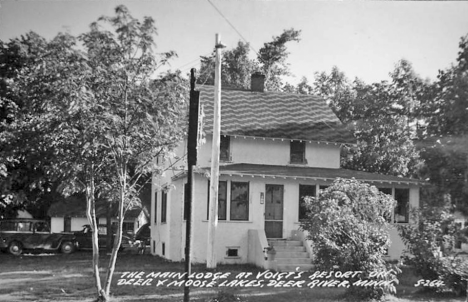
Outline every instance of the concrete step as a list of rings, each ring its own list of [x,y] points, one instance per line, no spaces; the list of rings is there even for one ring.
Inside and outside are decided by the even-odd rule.
[[[311,264],[312,260],[312,259],[307,257],[301,258],[279,258],[277,257],[275,258],[278,264]]]
[[[303,245],[302,241],[288,240],[270,240],[272,239],[268,240],[269,245],[275,246],[301,246]]]
[[[274,249],[278,252],[284,252],[288,251],[295,252],[305,252],[306,250],[307,249],[303,246],[274,246]]]
[[[299,252],[283,251],[285,252],[277,252],[276,254],[276,258],[308,258],[309,256],[308,252],[305,251]]]
[[[277,270],[284,272],[291,271],[295,271],[297,267],[302,271],[308,271],[313,268],[312,261],[308,252],[302,241],[298,240],[276,239],[269,239],[268,241],[269,245],[273,247],[276,251]]]
[[[296,271],[296,267],[297,269],[299,266],[299,271],[308,271],[313,269],[315,267],[311,264],[282,264],[278,263],[277,268],[278,271],[283,272],[287,272]]]

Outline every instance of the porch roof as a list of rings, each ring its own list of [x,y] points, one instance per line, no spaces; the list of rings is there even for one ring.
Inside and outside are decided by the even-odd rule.
[[[269,178],[298,179],[324,181],[333,181],[337,178],[351,178],[370,183],[380,183],[410,185],[422,185],[423,181],[415,179],[359,171],[339,168],[340,169],[292,166],[266,165],[252,164],[232,164],[220,166],[219,170],[221,175],[238,176],[244,176]],[[210,173],[210,167],[200,168],[199,173]],[[186,173],[184,173],[175,178],[185,177]]]

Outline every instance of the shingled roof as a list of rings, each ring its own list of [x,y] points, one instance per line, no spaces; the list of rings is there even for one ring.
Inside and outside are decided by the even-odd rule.
[[[351,133],[340,121],[322,98],[310,95],[270,92],[264,92],[245,90],[223,89],[221,95],[221,134],[225,135],[288,139],[323,142],[342,143],[355,143],[355,139]],[[211,134],[213,121],[214,91],[214,86],[201,85],[196,88],[200,91],[200,101],[204,111],[205,133]]]

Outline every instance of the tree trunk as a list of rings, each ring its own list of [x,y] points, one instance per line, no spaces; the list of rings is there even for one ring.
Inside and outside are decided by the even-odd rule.
[[[121,181],[120,196],[118,214],[118,225],[114,241],[111,257],[109,261],[105,283],[104,290],[105,293],[108,297],[110,294],[110,290],[112,279],[114,272],[119,249],[121,244],[122,238],[123,225],[124,217],[124,207],[126,196],[126,185],[127,187],[126,178],[126,171],[124,167],[123,175]]]
[[[465,302],[468,302],[468,277],[466,280],[466,294],[465,292],[466,295]]]
[[[95,282],[96,287],[98,295],[98,301],[107,301],[103,291],[99,271],[99,257],[98,234],[97,221],[96,217],[95,206],[95,199],[94,166],[92,165],[89,172],[89,178],[87,184],[86,194],[87,204],[87,211],[86,213],[88,221],[89,221],[92,233],[92,238],[93,254],[92,261],[93,271]]]
[[[113,235],[112,220],[113,216],[112,213],[112,204],[113,203],[109,202],[107,211],[106,220],[106,227],[107,231],[106,240],[106,253],[109,254],[112,252],[113,239]]]

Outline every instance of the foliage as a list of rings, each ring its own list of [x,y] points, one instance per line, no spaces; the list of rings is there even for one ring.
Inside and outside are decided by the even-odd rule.
[[[425,121],[423,131],[420,135],[420,139],[425,141],[421,146],[421,153],[426,162],[423,176],[439,188],[440,196],[448,195],[458,210],[468,215],[468,155],[467,151],[468,143],[468,119],[466,118],[468,111],[468,35],[461,38],[459,45],[459,51],[456,64],[444,70],[439,71],[438,79],[432,86],[426,97],[422,102],[418,113]]]
[[[308,211],[308,218],[301,222],[301,228],[308,232],[308,238],[312,241],[314,254],[317,267],[321,270],[333,270],[337,267],[342,271],[364,271],[364,279],[369,272],[376,271],[389,272],[390,268],[383,259],[390,244],[389,233],[390,225],[386,217],[390,217],[396,202],[388,195],[381,193],[377,188],[353,179],[337,179],[333,184],[320,194],[319,199],[309,198]],[[378,298],[386,292],[394,292],[395,288],[392,282],[390,286],[380,289],[358,289],[351,286],[350,293],[363,295],[369,298]]]
[[[249,59],[249,55],[250,47],[249,43],[244,43],[239,41],[236,47],[230,50],[223,51],[221,66],[221,79],[222,85],[229,87],[233,87],[245,89],[250,89],[250,76],[257,68],[258,63],[253,60]],[[200,84],[214,85],[214,71],[215,63],[214,56],[207,57],[202,55],[201,60],[201,67],[200,74],[197,80]]]
[[[283,83],[282,77],[289,75],[289,70],[286,62],[288,55],[286,44],[293,41],[299,42],[300,31],[290,29],[285,31],[279,36],[273,37],[273,41],[265,43],[259,51],[255,60],[249,58],[250,47],[249,43],[243,43],[240,40],[235,48],[223,52],[221,68],[221,77],[222,85],[244,89],[250,89],[250,79],[252,74],[259,71],[265,75],[265,90],[270,91],[280,91],[287,89],[287,85]],[[201,66],[197,82],[200,84],[205,84],[214,85],[214,73],[215,61],[213,56],[207,57],[202,55],[201,60]]]
[[[2,123],[10,146],[8,155],[20,162],[36,164],[47,178],[59,182],[58,188],[64,195],[85,192],[87,204],[87,217],[93,230],[93,269],[99,300],[109,300],[110,286],[122,237],[122,226],[125,212],[138,202],[138,193],[152,173],[160,171],[154,158],[164,156],[181,140],[185,123],[185,104],[186,84],[177,73],[156,77],[156,70],[176,54],[172,52],[157,54],[153,51],[156,29],[152,18],[145,18],[142,22],[133,18],[124,6],[117,6],[115,17],[102,17],[90,26],[90,31],[76,38],[66,34],[60,34],[51,41],[41,44],[41,52],[36,53],[31,63],[18,70],[14,81],[8,84],[12,97],[8,99],[10,105],[21,99],[21,106],[13,106],[9,114],[10,121]],[[97,240],[96,202],[97,198],[115,204],[118,209],[114,214],[119,220],[117,234],[109,262],[104,286],[101,286]],[[112,28],[114,32],[105,30],[106,26]]]
[[[369,85],[357,79],[352,84],[339,69],[334,67],[330,74],[322,73],[317,73],[312,87],[315,93],[329,100],[330,105],[340,120],[352,128],[357,141],[357,146],[347,146],[343,147],[342,166],[351,169],[400,176],[410,176],[416,173],[421,164],[417,150],[413,142],[415,134],[414,109],[424,85],[415,75],[408,61],[400,61],[392,75],[392,83],[382,82]]]
[[[32,31],[18,38],[13,39],[7,43],[0,41],[0,140],[1,147],[0,166],[0,217],[16,217],[17,211],[26,208],[37,218],[44,218],[45,210],[50,203],[46,202],[58,198],[53,192],[53,186],[41,167],[35,164],[37,162],[36,158],[41,158],[48,155],[43,154],[31,155],[36,152],[23,147],[21,151],[24,157],[31,156],[31,161],[27,162],[11,154],[15,145],[10,142],[17,139],[14,133],[10,131],[11,124],[15,119],[17,112],[26,106],[24,99],[13,90],[15,81],[20,76],[22,71],[33,65],[36,57],[45,53],[47,41]],[[31,136],[24,136],[19,139],[32,140]],[[39,211],[34,210],[39,207]]]
[[[427,100],[424,104],[422,112],[427,116],[427,129],[429,135],[435,135],[440,134],[454,136],[465,135],[468,131],[468,123],[466,116],[468,109],[468,34],[460,39],[459,48],[460,48],[457,59],[457,64],[445,70],[439,70],[438,80],[434,86],[434,97]]]
[[[424,199],[425,203],[433,206],[442,205],[448,202],[454,206],[454,209],[459,210],[466,215],[468,215],[468,205],[466,201],[468,198],[468,182],[466,177],[468,172],[468,155],[467,151],[468,143],[467,139],[463,137],[443,137],[432,140],[426,139],[420,150],[421,157],[425,160],[425,164],[421,170],[421,174],[431,182],[431,196],[434,198]]]
[[[353,119],[356,94],[356,88],[365,85],[358,80],[356,80],[355,84],[351,83],[344,73],[334,66],[329,75],[325,72],[315,73],[314,81],[312,85],[312,89],[313,93],[327,99],[331,108],[343,123],[347,123]]]
[[[435,280],[439,279],[444,281],[445,286],[459,294],[467,290],[468,272],[468,258],[461,258],[454,250],[455,241],[459,236],[463,236],[454,221],[452,216],[446,209],[438,207],[426,207],[421,210],[413,212],[413,219],[418,222],[417,224],[399,225],[399,232],[407,248],[404,253],[403,258],[404,262],[414,268],[416,273],[426,280]]]
[[[286,61],[289,54],[287,51],[286,43],[295,41],[296,42],[300,42],[300,31],[292,29],[284,30],[280,36],[273,37],[271,42],[264,43],[264,46],[259,50],[257,58],[261,65],[261,70],[265,76],[265,89],[268,91],[280,91],[283,84],[281,78],[282,76],[289,75],[289,70]]]

